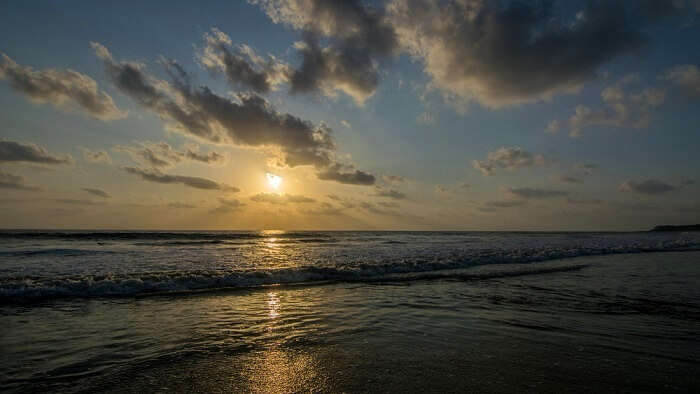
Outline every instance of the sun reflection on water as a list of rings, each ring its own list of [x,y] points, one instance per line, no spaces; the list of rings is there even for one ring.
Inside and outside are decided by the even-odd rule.
[[[268,316],[270,319],[274,319],[280,316],[280,299],[277,293],[271,292],[267,294],[268,299],[267,303],[268,309]]]

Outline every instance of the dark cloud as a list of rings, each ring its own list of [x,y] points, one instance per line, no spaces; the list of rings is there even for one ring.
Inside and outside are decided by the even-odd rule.
[[[524,187],[522,188],[507,188],[506,192],[514,196],[526,199],[540,199],[553,198],[567,196],[568,192],[564,191],[543,189],[535,188]]]
[[[266,203],[275,204],[298,203],[312,203],[316,201],[315,199],[307,197],[300,195],[284,194],[266,193],[260,193],[251,197],[251,201]]]
[[[111,196],[106,192],[100,189],[92,188],[83,188],[82,190],[93,195],[104,198],[110,198]]]
[[[70,109],[77,108],[95,118],[103,120],[111,120],[125,117],[127,113],[118,109],[109,95],[99,90],[96,82],[88,76],[72,70],[57,70],[53,69],[35,70],[30,67],[19,65],[6,55],[2,54],[3,61],[0,65],[0,80],[7,79],[13,89],[23,94],[32,101],[40,103],[48,103],[63,109]]]
[[[275,86],[287,80],[288,67],[273,57],[266,60],[256,55],[252,48],[242,45],[237,48],[232,48],[230,37],[214,27],[210,33],[204,34],[205,45],[198,57],[204,67],[213,72],[220,72],[224,74],[231,85],[250,88],[259,93],[267,93]]]
[[[392,189],[386,189],[379,187],[376,188],[375,196],[390,198],[396,200],[403,200],[407,199],[407,198],[406,194]]]
[[[378,63],[396,52],[398,46],[397,35],[382,10],[372,8],[359,0],[252,0],[253,3],[260,4],[275,23],[283,23],[303,32],[303,41],[295,45],[302,59],[301,65],[290,73],[291,92],[314,92],[319,91],[331,96],[337,91],[341,91],[352,97],[360,105],[376,91],[379,81],[379,72]],[[329,41],[328,45],[321,45],[322,39]]]
[[[473,167],[481,172],[485,175],[492,175],[498,168],[511,170],[545,164],[547,160],[541,155],[536,155],[518,147],[503,147],[495,151],[488,153],[487,159],[482,161],[476,160],[472,162]]]
[[[216,182],[205,178],[188,176],[164,174],[156,170],[151,170],[133,167],[123,167],[124,170],[129,173],[140,176],[143,180],[151,182],[167,184],[182,184],[190,187],[207,190],[220,190],[230,192],[238,192],[240,189],[225,184]]]
[[[69,164],[74,162],[73,158],[69,155],[55,155],[51,154],[44,148],[32,143],[23,143],[14,141],[0,140],[0,163],[5,162],[27,162],[52,165],[57,164]]]
[[[436,87],[465,100],[477,100],[483,105],[494,108],[550,98],[555,94],[578,91],[584,83],[594,77],[599,67],[615,57],[642,47],[649,41],[641,32],[641,22],[632,8],[619,1],[586,1],[578,14],[571,19],[561,16],[553,1],[518,1],[506,2],[494,0],[477,1],[407,0],[394,0],[387,7],[403,47],[422,60]]]
[[[92,163],[101,163],[110,164],[112,161],[110,156],[105,150],[93,151],[86,148],[82,148],[85,160]]]
[[[332,165],[318,173],[317,177],[322,180],[329,180],[344,184],[361,185],[373,185],[376,180],[374,176],[365,172],[353,168],[343,169],[343,166],[335,164],[337,165]]]
[[[637,193],[650,195],[661,194],[673,191],[677,189],[677,187],[662,181],[654,179],[650,179],[639,182],[630,180],[623,182],[620,186],[620,190],[624,191]]]
[[[366,181],[370,176],[373,184],[374,177],[359,171],[346,177],[332,177],[344,166],[334,160],[336,146],[331,135],[332,131],[325,124],[316,125],[292,115],[277,112],[264,98],[254,94],[238,94],[236,101],[217,95],[206,87],[194,88],[187,73],[174,61],[161,61],[172,79],[172,83],[156,79],[145,72],[143,65],[131,62],[116,62],[106,47],[96,43],[91,43],[98,57],[102,59],[113,83],[125,94],[166,121],[169,129],[216,143],[225,143],[254,148],[278,148],[280,152],[279,163],[291,167],[311,164],[323,174],[330,173],[329,177],[319,179],[341,180],[346,178],[352,181],[357,178]]]
[[[25,178],[21,176],[8,173],[0,171],[0,189],[11,189],[29,191],[36,191],[41,190],[38,188],[27,184]]]
[[[184,156],[190,160],[197,161],[208,164],[221,163],[225,160],[224,156],[216,152],[210,152],[207,154],[203,154],[198,152],[191,149],[188,149],[184,152]]]

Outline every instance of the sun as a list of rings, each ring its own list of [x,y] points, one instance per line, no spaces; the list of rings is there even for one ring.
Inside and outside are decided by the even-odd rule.
[[[278,190],[282,182],[282,178],[280,176],[270,173],[266,173],[266,176],[269,186],[275,190]]]

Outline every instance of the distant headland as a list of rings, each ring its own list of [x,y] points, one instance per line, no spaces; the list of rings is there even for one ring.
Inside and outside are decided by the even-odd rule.
[[[656,231],[660,232],[665,231],[700,231],[700,224],[695,224],[693,225],[662,225],[656,226],[650,231]]]

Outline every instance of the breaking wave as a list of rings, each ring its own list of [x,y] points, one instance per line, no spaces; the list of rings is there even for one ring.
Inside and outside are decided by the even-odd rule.
[[[581,269],[584,265],[564,265],[556,267],[539,267],[538,262],[574,257],[628,253],[642,253],[668,251],[700,250],[700,244],[680,242],[661,246],[614,247],[600,248],[550,248],[511,250],[484,250],[464,256],[453,256],[449,259],[407,258],[379,263],[363,263],[359,262],[340,264],[332,267],[308,266],[263,270],[197,270],[106,274],[102,275],[81,275],[50,277],[30,276],[0,277],[0,304],[25,303],[57,298],[86,297],[112,297],[213,290],[287,284],[312,284],[334,282],[365,282],[400,281],[443,278],[476,279],[545,273]],[[465,269],[490,264],[510,265],[508,269],[486,274],[471,273]]]

